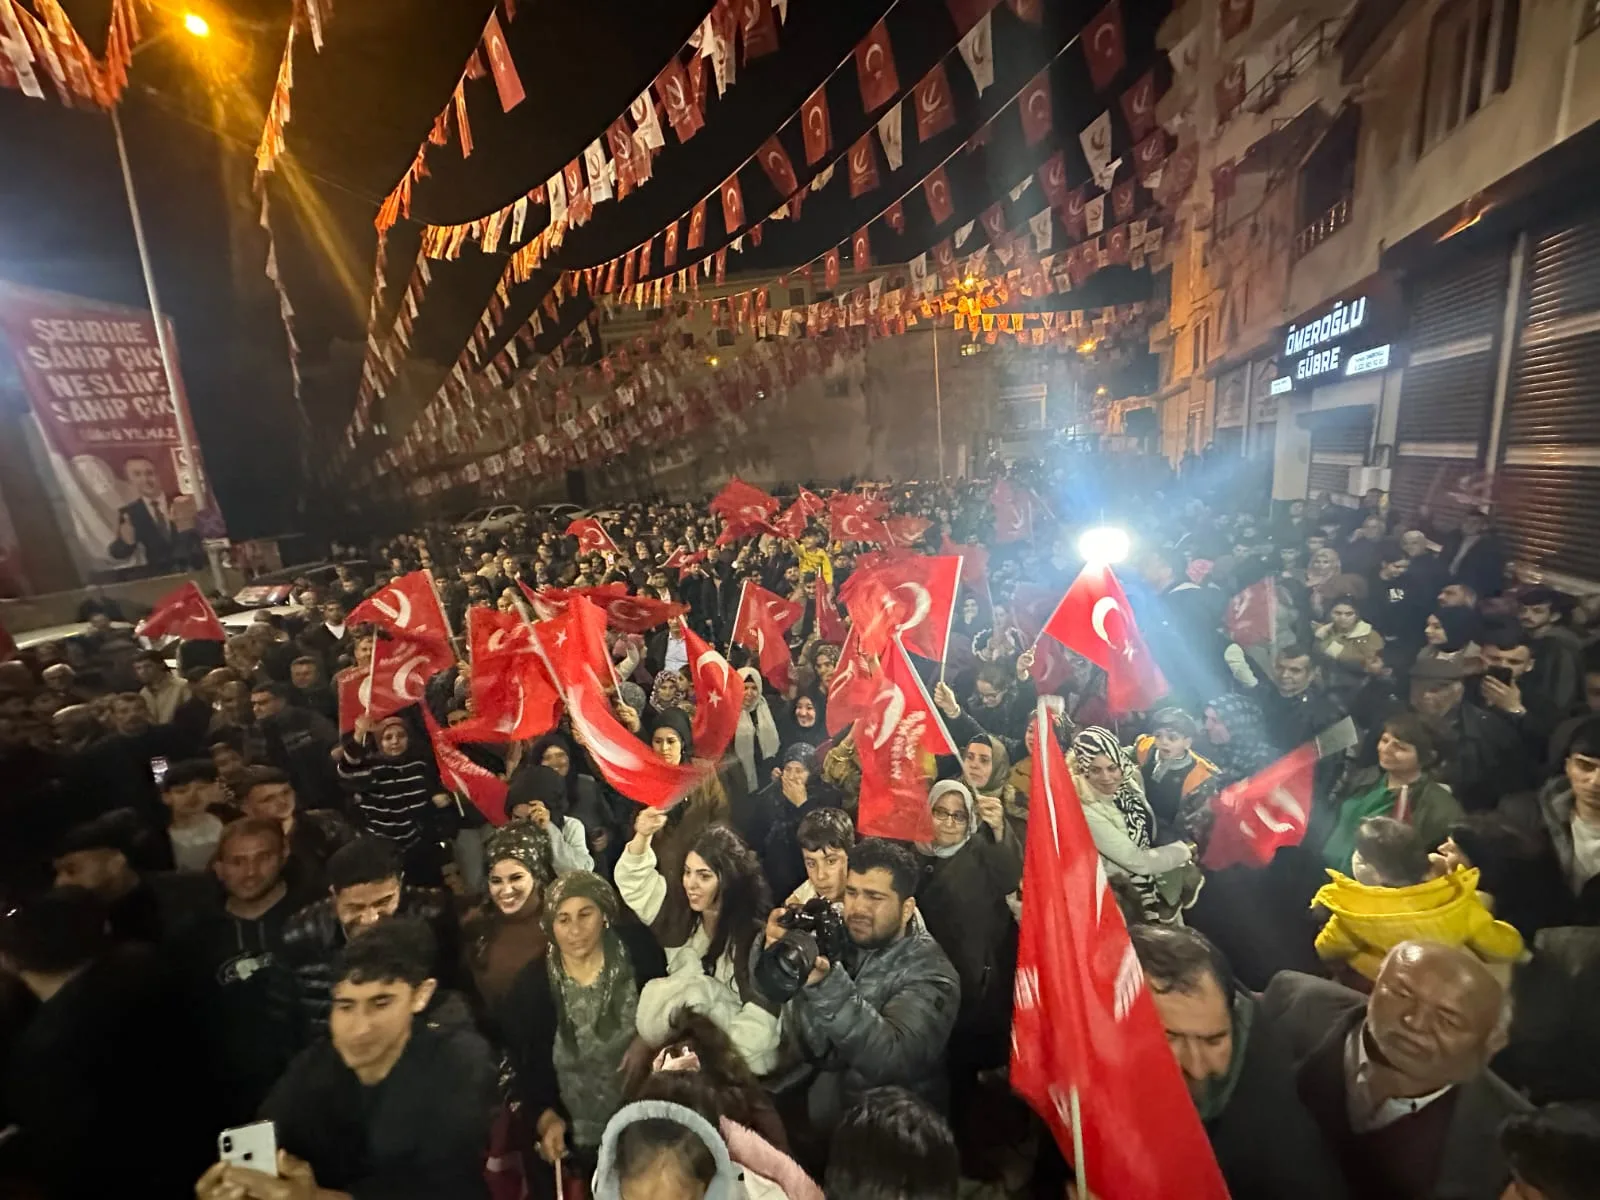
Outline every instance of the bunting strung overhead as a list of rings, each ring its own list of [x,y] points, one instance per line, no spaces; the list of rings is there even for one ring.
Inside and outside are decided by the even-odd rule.
[[[17,0],[0,0],[0,86],[16,90],[33,99],[45,99],[44,81],[48,81],[60,102],[68,107],[108,109],[118,103],[125,88],[134,48],[142,36],[133,0],[112,0],[107,35],[105,60],[100,62],[88,49],[57,0],[36,0],[37,18]]]

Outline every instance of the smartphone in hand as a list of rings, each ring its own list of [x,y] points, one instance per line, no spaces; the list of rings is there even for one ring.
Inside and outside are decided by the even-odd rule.
[[[277,1177],[277,1152],[274,1123],[270,1121],[262,1121],[225,1130],[218,1135],[219,1159],[225,1163]]]

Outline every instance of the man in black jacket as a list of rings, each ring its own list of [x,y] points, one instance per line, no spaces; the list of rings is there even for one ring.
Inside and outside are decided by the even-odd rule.
[[[443,890],[403,885],[401,863],[391,844],[379,838],[362,837],[341,848],[329,859],[327,868],[330,896],[302,909],[289,920],[283,932],[283,955],[298,977],[305,1016],[312,1028],[320,1032],[327,1027],[335,958],[346,945],[396,915],[419,917],[432,927],[440,949],[438,969],[430,969],[430,976],[452,984],[458,977],[459,933],[450,894]]]
[[[1272,1200],[1286,1196],[1340,1200],[1350,1194],[1328,1144],[1296,1093],[1294,1066],[1286,1046],[1252,993],[1237,987],[1226,959],[1202,934],[1186,929],[1141,924],[1129,932],[1168,1040],[1203,1123],[1233,1200]]]
[[[472,1029],[465,1010],[443,1012],[430,1008],[437,986],[432,967],[438,951],[422,921],[391,920],[343,948],[334,971],[329,1034],[298,1056],[264,1102],[260,1117],[273,1121],[280,1151],[277,1173],[304,1190],[292,1194],[321,1195],[329,1191],[394,1200],[488,1200],[483,1167],[498,1090],[496,1066],[485,1040]],[[235,1195],[265,1196],[251,1170],[218,1163],[202,1176],[194,1189],[199,1200],[216,1200]]]
[[[1469,1200],[1498,1200],[1511,1174],[1494,1138],[1503,1119],[1529,1106],[1486,1067],[1489,1060],[1505,1043],[1510,1014],[1500,983],[1468,949],[1423,942],[1402,942],[1391,950],[1380,969],[1370,999],[1332,982],[1290,971],[1274,976],[1263,997],[1261,1010],[1284,1037],[1295,1062],[1297,1092],[1335,1152],[1353,1194],[1368,1200],[1406,1200],[1421,1196],[1446,1196]]]
[[[1536,786],[1538,779],[1521,733],[1511,719],[1495,709],[1484,708],[1466,701],[1462,666],[1456,662],[1437,659],[1418,663],[1412,670],[1411,708],[1443,729],[1451,737],[1439,778],[1450,787],[1467,811],[1491,809],[1505,796]]]
[[[256,684],[252,689],[251,702],[257,725],[265,740],[267,761],[288,773],[294,780],[297,793],[305,798],[308,808],[334,807],[340,803],[342,796],[331,753],[339,743],[339,732],[335,723],[314,710],[292,706],[290,685],[274,682]]]

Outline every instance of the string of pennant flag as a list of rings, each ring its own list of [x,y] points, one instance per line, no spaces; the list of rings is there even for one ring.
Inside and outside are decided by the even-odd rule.
[[[0,0],[0,86],[19,91],[31,99],[44,100],[46,79],[63,106],[106,110],[118,103],[126,87],[133,49],[143,39],[133,0],[112,0],[103,61],[90,51],[57,0],[35,0],[36,17],[17,0]]]

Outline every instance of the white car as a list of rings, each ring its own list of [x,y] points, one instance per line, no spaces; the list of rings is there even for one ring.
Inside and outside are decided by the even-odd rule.
[[[474,510],[465,515],[455,526],[458,532],[468,536],[481,536],[508,532],[525,514],[519,505],[497,505]]]
[[[588,510],[578,505],[566,502],[557,502],[538,506],[533,510],[535,514],[548,517],[552,522],[563,527],[567,523],[584,516],[590,515]]]

